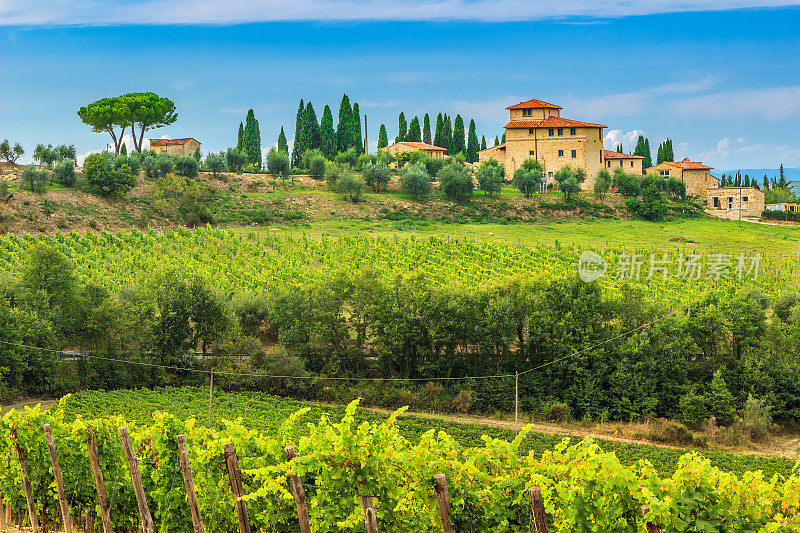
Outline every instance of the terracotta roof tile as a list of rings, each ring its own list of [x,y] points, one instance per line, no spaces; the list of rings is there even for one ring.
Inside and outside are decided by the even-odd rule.
[[[629,154],[620,153],[613,151],[604,150],[604,159],[644,159],[644,156]]]
[[[691,161],[687,158],[684,158],[681,162],[665,161],[661,163],[686,170],[710,170],[714,167],[707,166],[700,162],[695,162]],[[654,168],[659,165],[654,166],[649,168]]]
[[[539,100],[533,99],[528,101],[523,102],[507,107],[506,109],[514,109],[537,108],[563,109],[562,107]]]
[[[541,121],[535,120],[509,121],[504,128],[518,129],[519,128],[539,128],[562,127],[579,127],[602,128],[606,128],[605,125],[583,122],[560,117],[551,116]]]
[[[495,146],[489,147],[479,151],[485,151],[495,149],[505,149],[506,143],[502,143],[500,144]]]
[[[195,138],[182,138],[180,139],[150,139],[150,147],[157,146],[155,147],[164,146],[178,146],[186,144],[193,139],[197,142]]]
[[[419,150],[436,151],[446,151],[446,149],[433,145],[422,142],[403,141],[394,144],[398,144],[408,146],[415,148]]]

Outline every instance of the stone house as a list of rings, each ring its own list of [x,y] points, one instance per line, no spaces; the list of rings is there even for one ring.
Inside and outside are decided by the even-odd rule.
[[[180,139],[150,139],[150,151],[155,154],[162,153],[166,153],[170,155],[191,156],[201,147],[201,143],[193,138],[182,138]]]
[[[395,156],[403,152],[420,151],[426,152],[433,158],[444,158],[446,155],[446,149],[422,142],[402,141],[380,149],[383,151],[390,153]]]
[[[617,168],[622,168],[626,173],[641,176],[643,175],[643,156],[620,153],[613,151],[604,150],[604,158],[606,170],[613,175],[614,170]]]
[[[677,178],[684,182],[686,186],[687,195],[694,195],[704,197],[709,189],[714,189],[719,187],[719,179],[710,174],[712,168],[700,162],[694,162],[686,158],[679,162],[666,161],[654,166],[644,169],[644,173],[653,173],[668,178]]]
[[[711,188],[706,191],[708,203],[708,209],[715,214],[721,214],[738,216],[741,209],[741,217],[760,217],[762,212],[765,208],[765,196],[763,192],[758,189],[750,187],[719,187],[717,188]]]
[[[526,159],[533,159],[539,161],[544,169],[545,176],[552,179],[556,171],[568,165],[574,168],[582,168],[586,173],[586,179],[581,185],[584,190],[593,190],[594,180],[597,172],[605,166],[603,143],[603,125],[569,119],[560,116],[562,107],[535,99],[509,106],[509,121],[505,126],[505,143],[479,152],[479,162],[494,158],[503,165],[507,176],[511,177]]]

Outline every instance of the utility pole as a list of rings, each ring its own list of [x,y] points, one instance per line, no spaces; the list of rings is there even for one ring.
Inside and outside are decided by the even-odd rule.
[[[209,429],[211,428],[212,416],[213,391],[213,367],[212,365],[210,377],[209,400],[209,414],[208,425]]]
[[[738,227],[741,227],[741,214],[743,197],[742,196],[742,190],[741,183],[740,181],[739,192],[739,198]]]
[[[367,116],[368,115],[364,114],[364,153],[368,155],[368,147],[367,128]]]

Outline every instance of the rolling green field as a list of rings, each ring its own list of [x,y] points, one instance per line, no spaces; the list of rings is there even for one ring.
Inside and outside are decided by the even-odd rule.
[[[164,411],[183,419],[195,418],[203,424],[208,418],[208,389],[184,387],[150,390],[132,390],[107,392],[90,391],[68,396],[63,404],[68,421],[78,417],[89,419],[118,414],[143,425],[148,424],[154,411]],[[301,418],[300,423],[317,422],[321,416],[328,416],[335,421],[344,414],[344,407],[302,402],[249,392],[245,393],[233,393],[215,392],[213,407],[213,423],[221,428],[223,419],[234,420],[240,417],[245,425],[268,433],[276,431],[289,415],[305,406],[311,410]],[[401,433],[414,444],[428,430],[445,431],[464,446],[480,446],[482,435],[509,440],[513,439],[515,433],[509,429],[454,422],[403,414],[398,423]],[[669,474],[675,469],[679,458],[690,450],[613,442],[597,439],[604,451],[613,451],[624,464],[632,464],[641,459],[649,460],[662,475]],[[702,452],[714,465],[731,472],[740,474],[746,471],[761,470],[769,477],[776,473],[789,475],[795,463],[785,458],[706,451]],[[563,440],[561,436],[532,432],[522,446],[524,452],[533,452],[537,457]],[[379,421],[389,416],[371,411],[359,410],[357,414],[358,421]]]

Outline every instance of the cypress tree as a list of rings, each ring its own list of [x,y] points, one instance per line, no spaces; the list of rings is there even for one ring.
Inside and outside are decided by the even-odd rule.
[[[360,154],[364,152],[361,118],[360,111],[358,103],[354,103],[353,105],[351,117],[352,117],[351,124],[351,146],[355,148],[356,152]]]
[[[763,178],[763,187],[765,191],[768,189],[769,189],[769,181],[767,175],[765,174]]]
[[[745,175],[744,180],[744,187],[750,187],[751,185],[751,183],[749,175]]]
[[[237,143],[236,148],[237,146],[237,150],[241,151],[243,147],[243,135],[244,131],[242,122],[240,122],[238,133]]]
[[[652,158],[651,151],[648,138],[645,138],[645,145],[643,165],[643,169],[648,168],[652,166]]]
[[[784,168],[782,162],[779,167],[779,186],[782,188],[787,188],[787,183],[785,177]]]
[[[495,138],[494,145],[494,146],[498,146],[500,143],[500,141],[497,135]]]
[[[261,167],[261,141],[259,125],[257,120],[255,119],[253,109],[250,109],[247,114],[242,139],[242,147],[247,157],[247,163]]]
[[[476,130],[476,126],[473,118],[472,120],[471,118],[469,126],[467,140],[467,153],[468,161],[471,163],[478,161],[478,152],[480,149],[480,144],[477,137]]]
[[[324,109],[320,127],[321,151],[325,158],[329,160],[333,160],[336,154],[336,133],[333,128],[333,120],[331,111],[329,106],[327,104]]]
[[[303,127],[304,109],[304,103],[301,98],[296,118],[296,124],[291,160],[292,167],[299,167],[300,163],[300,147]]]
[[[378,149],[384,148],[388,146],[388,137],[386,128],[384,124],[381,124],[379,132],[378,141]]]
[[[457,114],[453,128],[453,142],[451,146],[453,153],[463,153],[467,156],[467,151],[465,141],[465,131],[463,119],[459,114]]]
[[[406,140],[414,142],[421,142],[422,139],[421,134],[420,124],[418,118],[414,117],[410,123],[408,132]]]
[[[422,142],[427,144],[431,144],[432,139],[431,138],[431,126],[430,119],[428,113],[425,113],[423,121],[423,127]]]
[[[661,145],[660,143],[657,152],[657,164],[661,164],[664,160],[664,156],[663,143]]]
[[[665,142],[665,151],[664,156],[666,161],[675,161],[672,139],[668,138]]]
[[[616,150],[617,153],[623,153],[623,148],[621,143],[617,145]]]
[[[398,135],[396,139],[396,143],[398,142],[402,142],[406,140],[407,132],[407,125],[404,113],[402,111],[398,117]]]
[[[337,152],[345,152],[352,144],[350,136],[352,125],[352,110],[348,96],[344,94],[341,101],[339,110],[338,121],[336,132],[336,144]]]
[[[289,152],[287,140],[284,132],[284,128],[282,126],[278,139],[278,151],[282,151],[284,153],[288,155]]]
[[[484,135],[482,135],[481,140],[481,148],[479,149],[483,150],[487,149],[487,145],[486,140]]]
[[[120,149],[120,155],[127,156],[127,145],[124,143],[122,143]]]
[[[453,154],[453,132],[451,120],[449,116],[445,114],[443,117],[442,140],[443,145],[441,147],[446,149],[446,154]]]
[[[308,150],[317,149],[321,149],[321,138],[319,126],[313,106],[310,101],[306,106],[303,119],[302,136],[302,141],[300,151],[301,157]]]
[[[443,144],[443,140],[442,136],[443,132],[443,120],[442,115],[440,112],[437,116],[436,126],[434,138],[433,145],[440,147],[444,147]]]
[[[501,143],[505,143],[506,141],[506,134],[505,132],[502,134]]]

